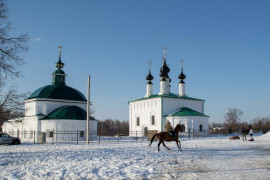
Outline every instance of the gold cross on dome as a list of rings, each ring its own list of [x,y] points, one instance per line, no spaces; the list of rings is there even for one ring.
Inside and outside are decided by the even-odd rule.
[[[61,53],[61,50],[62,46],[60,44],[59,49],[59,53]]]

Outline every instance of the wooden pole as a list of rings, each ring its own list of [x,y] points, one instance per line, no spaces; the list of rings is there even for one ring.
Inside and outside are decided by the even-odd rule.
[[[88,76],[88,86],[87,90],[88,88],[87,93],[87,120],[86,127],[87,125],[86,130],[87,128],[86,143],[88,146],[89,142],[89,120],[90,112],[89,114],[90,104],[90,76]]]

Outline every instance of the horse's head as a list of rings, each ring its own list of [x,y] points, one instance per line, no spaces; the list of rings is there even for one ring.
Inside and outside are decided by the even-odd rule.
[[[185,131],[185,126],[181,124],[177,124],[176,128],[175,126],[175,131],[176,131],[180,132],[178,131],[182,132]]]

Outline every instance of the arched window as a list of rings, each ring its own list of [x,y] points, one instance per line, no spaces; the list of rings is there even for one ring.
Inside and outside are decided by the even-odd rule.
[[[137,126],[140,126],[140,119],[141,118],[137,117]]]
[[[52,130],[50,131],[49,132],[49,137],[53,137],[54,133]]]
[[[203,126],[204,125],[200,124],[199,129],[199,131],[203,131]]]
[[[151,120],[151,125],[155,125],[155,117],[156,116],[152,115]]]
[[[181,132],[185,132],[186,128],[184,124],[181,130]],[[180,124],[180,123],[179,122],[179,124]]]

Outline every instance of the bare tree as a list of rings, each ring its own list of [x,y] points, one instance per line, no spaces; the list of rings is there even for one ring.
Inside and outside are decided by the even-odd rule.
[[[12,27],[8,19],[8,10],[7,5],[4,0],[0,0],[0,130],[1,132],[1,127],[4,121],[10,119],[17,117],[23,113],[23,101],[27,93],[21,94],[17,92],[17,88],[13,87],[9,88],[6,88],[5,80],[9,77],[13,78],[14,77],[18,77],[20,73],[19,73],[18,69],[24,62],[24,61],[20,54],[28,49],[26,45],[29,39],[27,35],[28,34],[24,34],[16,36],[11,34]]]
[[[228,110],[225,115],[225,122],[224,124],[228,127],[226,128],[231,128],[233,130],[238,130],[239,128],[239,123],[241,122],[241,118],[243,114],[243,111],[239,110],[241,109],[234,108],[228,108]]]
[[[255,131],[262,131],[264,133],[268,132],[270,129],[270,118],[268,117],[259,117],[255,119],[252,121],[252,123],[253,121],[252,126]]]
[[[19,72],[17,68],[24,63],[23,59],[20,55],[20,53],[27,50],[28,48],[26,45],[29,39],[27,35],[28,34],[23,34],[16,36],[11,35],[10,33],[12,29],[12,27],[9,21],[8,20],[8,9],[6,4],[4,0],[0,0],[0,80],[1,82],[4,78],[11,77],[17,77],[19,76]]]
[[[117,120],[107,119],[104,121],[98,121],[98,133],[102,135],[103,136],[113,136],[117,134],[123,134],[128,135],[129,127],[129,125],[128,121],[121,121]]]
[[[0,96],[0,131],[2,125],[6,120],[11,119],[24,115],[24,99],[27,97],[28,93],[21,94],[17,92],[17,90],[13,87],[5,92],[3,91],[2,90],[1,86],[0,88],[0,92],[1,90]]]

